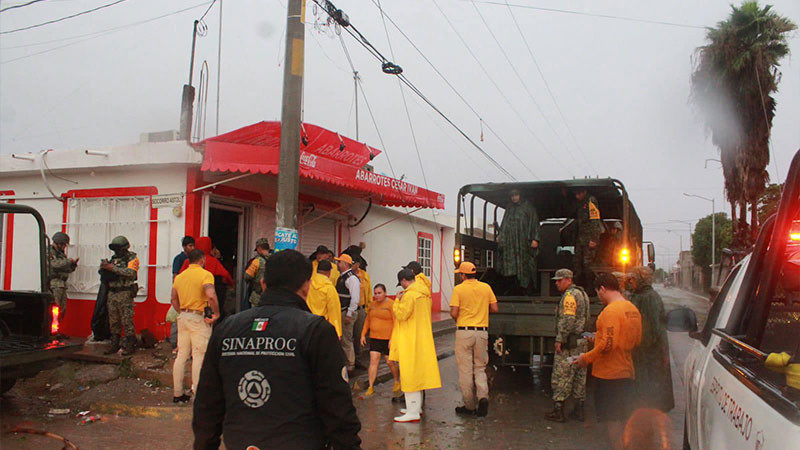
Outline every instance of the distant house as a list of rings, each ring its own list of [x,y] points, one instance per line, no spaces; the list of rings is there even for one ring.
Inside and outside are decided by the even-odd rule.
[[[46,220],[49,234],[65,230],[72,238],[67,255],[80,258],[79,268],[68,282],[68,314],[63,329],[69,335],[87,336],[99,284],[98,263],[111,254],[107,246],[114,235],[126,235],[140,259],[139,292],[136,299],[135,322],[138,330],[148,328],[160,337],[169,332],[163,319],[169,306],[173,257],[181,251],[180,241],[183,236],[210,236],[222,255],[222,262],[237,279],[236,295],[240,299],[245,288],[241,278],[258,237],[274,239],[280,126],[278,122],[262,122],[191,145],[183,141],[149,142],[113,148],[93,149],[49,150],[36,154],[0,155],[0,201],[28,204],[38,209]],[[420,262],[433,283],[434,311],[446,310],[453,285],[452,255],[455,218],[443,215],[444,196],[400,180],[372,172],[368,164],[381,151],[311,124],[304,124],[300,174],[299,250],[308,256],[320,244],[338,252],[350,245],[363,245],[372,284],[385,283],[393,294],[398,269],[413,259]],[[10,216],[0,219],[0,284],[5,289],[34,289],[38,286],[37,253],[30,250],[37,242],[31,218]]]

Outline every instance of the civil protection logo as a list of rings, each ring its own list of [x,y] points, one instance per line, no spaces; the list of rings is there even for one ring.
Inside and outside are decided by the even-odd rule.
[[[243,403],[249,407],[254,408],[258,408],[264,405],[269,399],[271,391],[270,385],[261,371],[253,370],[244,375],[240,380],[238,387],[238,394]]]

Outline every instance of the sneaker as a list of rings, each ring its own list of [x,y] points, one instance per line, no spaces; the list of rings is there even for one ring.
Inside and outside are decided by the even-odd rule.
[[[365,393],[364,396],[367,397],[371,396],[375,394],[373,387],[369,387]]]
[[[479,400],[478,406],[476,414],[479,417],[484,417],[488,414],[488,410],[489,404],[488,399],[484,398],[483,398]]]
[[[476,411],[472,409],[469,409],[464,406],[460,406],[455,408],[455,410],[456,414],[466,416],[474,416],[476,413]]]
[[[173,403],[188,403],[191,399],[192,398],[188,395],[184,394],[178,397],[173,397]]]

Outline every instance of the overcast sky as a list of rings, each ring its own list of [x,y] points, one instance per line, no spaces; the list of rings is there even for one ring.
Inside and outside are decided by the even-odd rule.
[[[684,248],[688,248],[688,225],[669,220],[692,220],[710,213],[710,203],[682,196],[683,191],[717,199],[717,208],[726,210],[719,164],[705,159],[719,157],[688,101],[694,48],[704,43],[705,27],[728,17],[729,1],[581,0],[510,0],[511,4],[641,19],[633,21],[455,0],[383,0],[382,7],[474,109],[477,116],[389,22],[389,41],[374,0],[337,0],[336,5],[346,11],[351,21],[380,51],[404,68],[404,74],[436,105],[517,179],[526,180],[595,176],[620,178],[626,185],[645,226],[645,239],[655,240],[661,267],[675,262],[682,232]],[[0,35],[0,151],[4,153],[38,151],[42,149],[109,146],[137,142],[141,132],[177,129],[182,85],[187,82],[193,20],[201,16],[210,2],[197,0],[129,0],[93,13],[34,29]],[[280,111],[286,0],[224,0],[219,129],[221,133],[263,120],[279,120]],[[381,144],[360,94],[359,138],[386,152],[374,161],[377,171],[392,175],[387,159],[391,159],[395,175],[425,186],[397,80],[381,72],[379,63],[347,35],[343,34],[385,144]],[[355,137],[352,73],[335,30],[312,25],[326,17],[310,5],[307,10],[304,120]],[[408,89],[404,91],[429,188],[447,196],[448,212],[454,213],[457,188],[468,183],[510,180]],[[790,56],[784,59],[771,140],[772,160],[768,168],[772,179],[783,181],[791,158],[800,145],[800,64]],[[50,0],[0,13],[0,31],[8,31],[107,4],[112,0]],[[206,16],[207,35],[197,39],[196,85],[203,60],[211,68],[205,136],[215,135],[219,0]],[[775,10],[799,23],[800,1],[775,0]],[[793,52],[800,48],[797,32],[789,40]],[[517,158],[489,131],[489,127],[517,154]],[[4,0],[1,8],[26,1]],[[528,43],[523,40],[512,18],[517,20]],[[496,43],[475,7],[501,45]],[[467,43],[463,45],[448,19]]]

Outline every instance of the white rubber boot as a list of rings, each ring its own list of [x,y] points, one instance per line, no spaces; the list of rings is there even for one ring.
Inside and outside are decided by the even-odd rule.
[[[415,422],[419,422],[420,418],[422,394],[420,390],[415,392],[409,392],[405,393],[406,407],[407,405],[406,411],[402,416],[393,418],[395,422],[404,423]]]

